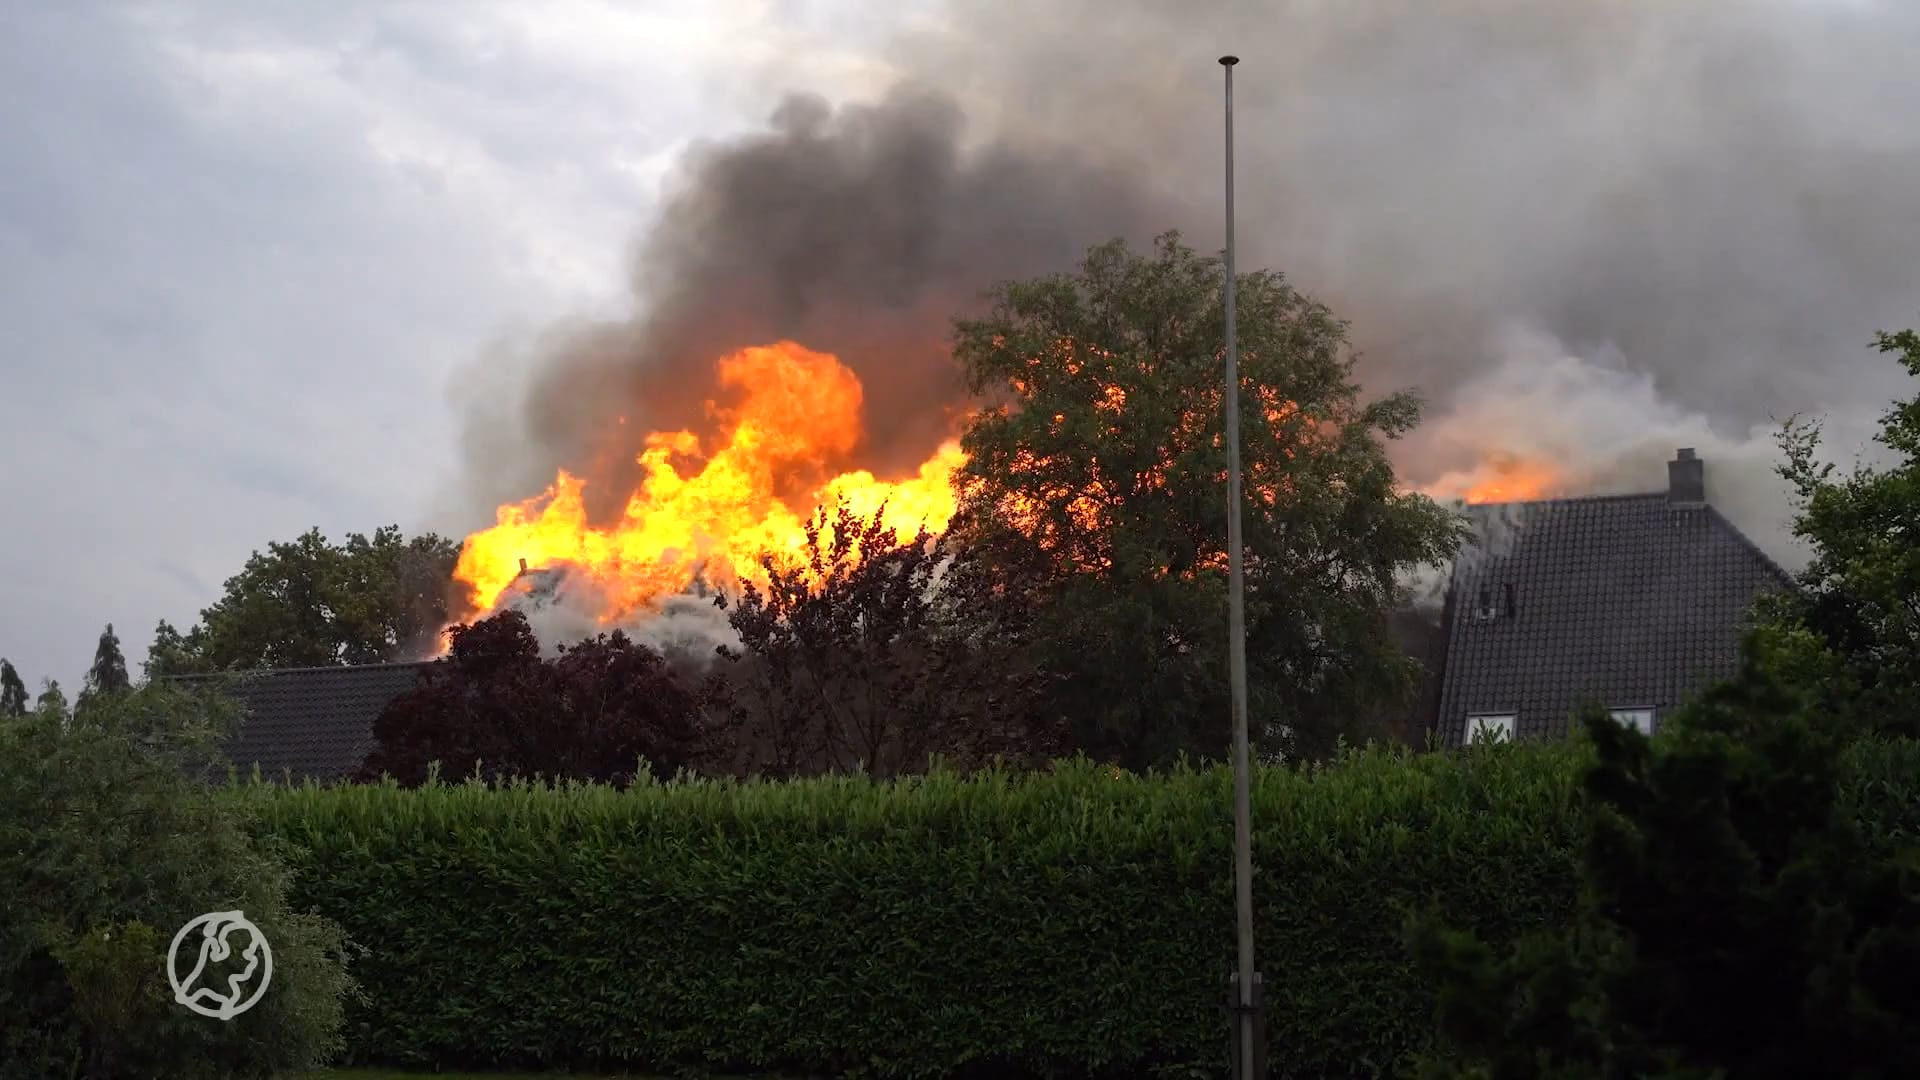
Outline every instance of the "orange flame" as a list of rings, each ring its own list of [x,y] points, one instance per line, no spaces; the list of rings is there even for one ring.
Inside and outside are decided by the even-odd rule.
[[[1560,488],[1562,479],[1557,470],[1542,461],[1524,458],[1510,454],[1496,454],[1483,464],[1462,477],[1450,478],[1441,485],[1452,490],[1448,492],[1470,504],[1486,504],[1529,501],[1548,497]]]
[[[861,440],[863,392],[858,377],[836,357],[784,341],[727,355],[717,362],[720,385],[742,395],[736,408],[708,404],[721,429],[707,444],[690,431],[649,433],[638,459],[644,477],[618,520],[603,526],[588,524],[582,479],[562,470],[546,493],[498,508],[494,526],[468,537],[454,575],[469,587],[474,608],[490,612],[521,571],[560,567],[591,580],[607,598],[606,620],[620,618],[686,589],[700,573],[717,585],[761,579],[763,555],[801,554],[805,547],[804,523],[815,507],[845,499],[854,512],[869,516],[886,505],[885,524],[910,537],[923,523],[930,531],[943,531],[956,509],[950,478],[966,459],[956,442],[947,442],[910,477],[888,482],[865,470],[836,474],[791,506],[776,494],[783,482],[854,452]],[[674,463],[695,458],[692,472]]]

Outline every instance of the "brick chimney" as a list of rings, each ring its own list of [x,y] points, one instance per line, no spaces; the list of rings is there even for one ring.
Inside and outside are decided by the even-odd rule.
[[[1704,478],[1704,463],[1697,457],[1693,448],[1681,448],[1677,452],[1676,458],[1669,462],[1669,504],[1677,508],[1701,507],[1705,505]]]

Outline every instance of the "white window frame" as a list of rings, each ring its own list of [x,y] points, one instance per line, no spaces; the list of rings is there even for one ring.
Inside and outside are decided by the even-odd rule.
[[[1511,742],[1515,739],[1514,731],[1518,714],[1510,712],[1468,713],[1466,720],[1465,743],[1470,746],[1482,741]],[[1482,733],[1483,729],[1493,737],[1483,740]]]
[[[1634,706],[1632,707],[1616,707],[1609,710],[1611,716],[1614,721],[1635,729],[1644,734],[1651,735],[1654,729],[1657,711],[1651,706]]]

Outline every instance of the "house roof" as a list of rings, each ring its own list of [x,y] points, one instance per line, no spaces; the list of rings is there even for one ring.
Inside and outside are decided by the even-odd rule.
[[[1443,744],[1459,745],[1472,714],[1513,715],[1515,738],[1562,735],[1571,712],[1585,700],[1610,708],[1672,709],[1697,690],[1736,673],[1746,614],[1762,593],[1791,586],[1791,578],[1711,506],[1663,493],[1563,499],[1470,508],[1477,535],[1455,564],[1437,728]]]
[[[310,778],[324,782],[341,778],[358,769],[374,746],[371,725],[392,699],[413,686],[428,662],[398,663],[238,672],[231,691],[247,712],[239,730],[226,749],[228,757],[245,772],[257,764],[265,778],[278,779],[289,772],[295,781]],[[203,682],[231,676],[179,676],[181,682]]]

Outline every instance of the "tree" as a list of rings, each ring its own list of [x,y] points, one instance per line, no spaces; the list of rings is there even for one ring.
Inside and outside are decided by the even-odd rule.
[[[35,700],[35,711],[42,714],[52,714],[65,715],[68,710],[68,702],[57,680],[45,679],[42,685],[42,691]]]
[[[1920,692],[1920,396],[1893,405],[1884,416],[1876,439],[1894,453],[1894,461],[1885,467],[1860,465],[1843,475],[1815,458],[1821,441],[1819,424],[1798,417],[1788,422],[1779,438],[1786,458],[1779,471],[1794,488],[1799,506],[1793,532],[1812,546],[1813,558],[1799,576],[1800,592],[1781,598],[1770,613],[1777,622],[1810,630],[1815,642],[1806,660],[1831,689],[1828,704],[1836,710],[1844,703],[1852,720],[1874,729],[1920,734],[1920,722],[1910,704]],[[1920,378],[1920,332],[1877,334],[1876,348],[1896,357],[1909,373]]]
[[[781,776],[840,770],[890,777],[922,769],[936,753],[958,764],[1045,753],[1053,744],[1033,713],[1033,692],[1042,676],[1025,657],[1018,636],[979,621],[990,611],[975,588],[976,570],[952,541],[922,531],[906,543],[882,524],[885,508],[863,519],[842,503],[831,515],[821,507],[806,524],[806,554],[797,561],[762,560],[768,579],[765,589],[748,582],[737,600],[715,597],[741,641],[741,648],[721,647],[746,689],[735,715],[749,750],[748,771]]]
[[[429,667],[420,685],[396,697],[374,723],[375,746],[359,776],[368,781],[387,774],[408,787],[425,783],[435,762],[449,778],[481,771],[493,778],[517,776],[627,783],[643,758],[656,776],[664,777],[699,763],[707,742],[707,713],[719,703],[714,685],[689,686],[658,653],[616,631],[561,648],[557,657],[546,660],[524,615],[510,609],[469,625],[453,627],[450,653]]]
[[[95,657],[85,677],[82,690],[76,702],[76,709],[83,710],[96,706],[102,699],[120,695],[132,688],[118,638],[109,622],[98,640]]]
[[[1848,738],[1819,711],[1819,693],[1793,677],[1796,645],[1763,628],[1751,636],[1742,675],[1683,710],[1654,741],[1598,712],[1583,718],[1596,756],[1583,784],[1590,822],[1581,913],[1573,927],[1536,934],[1501,955],[1433,915],[1412,921],[1409,933],[1422,974],[1437,983],[1443,1052],[1428,1064],[1427,1075],[1516,1078],[1920,1076],[1920,1001],[1910,977],[1920,958],[1920,852],[1909,839],[1869,846],[1840,798],[1841,756]]]
[[[207,674],[217,669],[207,660],[207,636],[203,627],[194,626],[190,635],[182,635],[168,620],[162,619],[157,624],[147,656],[142,665],[144,679],[149,682],[169,676],[193,674]]]
[[[305,1074],[342,1048],[346,1000],[355,990],[345,965],[348,944],[338,926],[288,904],[289,870],[254,834],[245,803],[206,781],[225,773],[217,749],[235,719],[233,704],[220,696],[149,686],[95,698],[92,707],[70,718],[57,707],[0,720],[0,911],[0,1014],[0,1080],[33,1080],[53,1076],[111,1080],[173,1075],[231,1080]],[[164,975],[174,930],[202,912],[241,909],[267,936],[274,954],[271,988],[243,1018],[232,1024],[211,1023],[174,1004]],[[202,986],[240,969],[237,958],[204,971]]]
[[[9,661],[0,657],[0,718],[26,715],[28,702],[28,693],[24,681]]]
[[[241,572],[226,581],[223,596],[201,613],[200,622],[184,634],[162,620],[145,664],[148,677],[222,670],[370,663],[429,653],[437,644],[437,635],[449,620],[451,577],[459,545],[430,532],[407,540],[396,526],[385,526],[370,536],[350,533],[342,544],[332,544],[316,529],[252,555]]]
[[[1221,753],[1228,742],[1225,458],[1222,419],[1223,308],[1221,264],[1193,253],[1169,233],[1142,256],[1118,241],[1092,250],[1076,273],[1000,286],[986,318],[958,321],[955,351],[974,389],[995,403],[977,416],[963,438],[970,458],[959,481],[969,543],[988,551],[1024,585],[1002,591],[1030,601],[1045,661],[1065,677],[1051,710],[1073,718],[1081,747],[1135,765],[1163,759],[1180,750]],[[1254,726],[1300,756],[1325,754],[1366,708],[1410,694],[1416,668],[1390,641],[1385,618],[1400,599],[1396,570],[1449,557],[1463,535],[1461,520],[1425,497],[1400,493],[1382,443],[1416,424],[1421,405],[1409,392],[1362,404],[1341,322],[1269,271],[1238,277],[1248,678]]]

